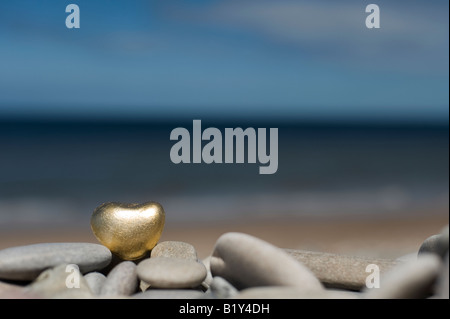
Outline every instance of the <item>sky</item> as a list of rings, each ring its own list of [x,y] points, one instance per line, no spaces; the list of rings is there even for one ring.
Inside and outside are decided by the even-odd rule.
[[[202,0],[131,1],[81,0],[60,1],[44,0],[1,0],[0,5],[0,116],[94,118],[98,117],[145,118],[181,116],[194,118],[211,117],[248,117],[310,119],[363,119],[439,121],[448,120],[449,52],[449,2],[441,0],[350,1],[314,0]],[[380,8],[380,29],[369,29],[365,27],[366,5],[376,3]],[[80,7],[80,29],[66,29],[66,5],[74,3]]]

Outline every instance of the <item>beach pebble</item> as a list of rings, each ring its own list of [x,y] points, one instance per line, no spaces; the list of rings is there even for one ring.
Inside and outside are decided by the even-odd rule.
[[[320,290],[315,289],[310,291],[297,287],[277,286],[270,286],[265,287],[256,287],[244,289],[234,296],[232,299],[356,299],[360,298],[358,293],[346,291]]]
[[[436,297],[442,299],[449,299],[449,256],[448,252],[446,256],[444,259],[444,264],[438,279],[437,286]]]
[[[381,275],[402,262],[398,260],[366,258],[336,254],[299,250],[285,249],[286,252],[295,259],[302,263],[311,270],[318,279],[328,288],[335,288],[355,290],[360,290],[366,286],[366,278],[371,272],[366,271],[369,265],[377,265]]]
[[[199,286],[206,277],[207,273],[205,266],[201,263],[193,260],[162,257],[156,257],[144,260],[139,263],[137,267],[137,273],[139,278],[149,284],[154,288],[191,288]]]
[[[91,272],[89,273],[84,275],[84,277],[87,283],[93,294],[98,295],[100,294],[103,285],[106,279],[105,275],[99,272]]]
[[[84,277],[79,271],[77,266],[72,264],[70,265],[63,264],[46,270],[39,275],[31,284],[26,287],[27,291],[42,296],[43,298],[60,299],[69,299],[92,298],[94,297]]]
[[[419,249],[418,254],[430,253],[434,253],[444,258],[447,253],[449,249],[449,231],[447,225],[440,234],[433,235],[429,237],[424,241]]]
[[[296,286],[308,291],[324,289],[321,284],[311,271],[302,264],[291,257],[284,251],[258,238],[242,233],[226,233],[219,238],[216,243],[210,261],[211,272],[213,276],[220,276],[228,281],[235,287],[240,290],[246,288],[258,286]]]
[[[101,289],[100,296],[129,296],[137,291],[139,281],[138,280],[136,270],[136,263],[129,261],[124,261],[116,266],[109,272],[103,285]]]
[[[147,290],[150,286],[151,285],[142,280],[140,280],[139,283],[139,290],[143,292]]]
[[[207,271],[207,275],[201,285],[205,290],[208,290],[213,279],[210,268],[210,256],[207,257],[201,261],[204,265]]]
[[[82,273],[101,269],[107,266],[111,260],[111,252],[105,247],[99,244],[85,243],[43,243],[7,248],[0,251],[0,278],[15,280],[33,280],[45,269],[62,264],[77,264]]]
[[[433,293],[433,286],[442,268],[442,262],[440,258],[434,254],[422,254],[417,260],[405,263],[399,265],[380,277],[380,284],[379,288],[364,288],[364,297],[370,299],[414,299],[425,298],[429,296]]]
[[[197,261],[197,253],[194,247],[190,244],[184,242],[178,241],[165,241],[159,243],[152,249],[151,254],[151,258],[160,257],[176,258],[193,260]]]
[[[138,293],[133,295],[132,297],[138,299],[199,299],[204,297],[204,293],[200,291],[191,289],[149,289],[144,292]]]
[[[210,286],[210,290],[214,298],[222,299],[229,298],[230,298],[238,294],[238,290],[234,287],[227,281],[223,278],[219,276],[217,276],[213,278],[213,279]]]
[[[0,283],[0,299],[38,299],[41,297],[40,296],[34,293],[34,294],[28,291],[22,286],[1,282]]]

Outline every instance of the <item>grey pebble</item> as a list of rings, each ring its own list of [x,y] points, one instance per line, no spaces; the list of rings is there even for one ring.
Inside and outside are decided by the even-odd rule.
[[[92,272],[85,274],[84,277],[87,283],[93,294],[98,295],[100,295],[101,290],[104,283],[106,279],[105,275],[99,272]]]
[[[197,261],[197,253],[194,247],[190,244],[184,242],[178,241],[165,241],[159,243],[152,249],[151,254],[151,258],[160,257],[176,258],[193,260]]]
[[[366,278],[371,273],[366,271],[367,267],[373,264],[378,266],[381,274],[402,263],[402,261],[397,260],[366,258],[336,254],[298,250],[286,249],[285,251],[291,256],[302,263],[315,274],[315,275],[327,288],[337,288],[355,290],[360,290],[366,286]]]
[[[34,293],[32,293],[28,291],[22,286],[3,282],[0,282],[0,299],[39,299],[42,297]]]
[[[210,286],[210,290],[214,298],[223,299],[230,298],[238,294],[238,290],[234,287],[227,281],[223,278],[219,276],[217,276],[213,278],[213,279]]]
[[[380,283],[379,288],[364,288],[364,297],[368,299],[414,299],[425,298],[433,294],[433,286],[442,268],[442,262],[440,258],[434,254],[422,254],[417,260],[405,263],[399,265],[380,277]]]
[[[276,286],[272,286],[268,287],[258,287],[248,288],[241,291],[231,299],[356,299],[360,298],[358,293],[347,291],[321,290],[315,290],[309,291],[298,287]]]
[[[115,266],[108,274],[100,292],[100,296],[129,296],[137,291],[139,281],[138,280],[136,270],[136,263],[129,261],[124,261]]]
[[[43,243],[7,248],[0,251],[0,278],[16,280],[33,280],[45,269],[62,264],[77,264],[83,273],[101,269],[107,266],[111,260],[111,252],[104,246],[98,244],[86,243]]]
[[[239,290],[246,288],[258,286],[296,286],[308,291],[313,290],[322,290],[323,286],[310,270],[301,263],[297,261],[290,256],[283,250],[272,245],[258,238],[242,233],[226,233],[217,240],[210,262],[211,271],[213,276],[220,276],[224,278]]]
[[[139,283],[139,289],[143,292],[147,290],[150,286],[151,285],[142,280],[140,280]]]
[[[446,256],[444,259],[444,264],[438,279],[437,286],[436,297],[442,299],[449,299],[449,256],[448,252]]]
[[[139,278],[149,284],[154,288],[191,288],[199,286],[206,277],[207,273],[205,266],[201,263],[193,260],[162,257],[156,257],[144,260],[139,263],[137,267],[137,273]]]
[[[29,285],[25,288],[28,292],[42,296],[42,298],[51,299],[85,299],[94,297],[83,275],[79,271],[77,266],[72,264],[70,265],[63,264],[44,271]]]
[[[204,265],[207,271],[207,275],[201,285],[205,290],[208,290],[212,282],[213,278],[210,268],[210,260],[211,256],[209,256],[207,257],[201,261]]]
[[[443,259],[449,250],[449,231],[447,225],[441,232],[440,234],[433,235],[429,237],[424,241],[419,249],[418,254],[430,253],[434,253],[438,255]]]
[[[200,299],[204,297],[204,293],[197,290],[189,289],[149,289],[144,292],[138,293],[133,295],[132,297],[138,299]]]

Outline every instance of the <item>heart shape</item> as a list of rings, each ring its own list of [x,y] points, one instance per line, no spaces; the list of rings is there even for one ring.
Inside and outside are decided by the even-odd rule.
[[[156,245],[162,233],[165,222],[165,213],[163,208],[158,202],[148,202],[141,204],[129,204],[114,202],[109,202],[98,206],[94,211],[91,217],[91,229],[98,240],[112,252],[124,260],[135,260],[142,257]]]

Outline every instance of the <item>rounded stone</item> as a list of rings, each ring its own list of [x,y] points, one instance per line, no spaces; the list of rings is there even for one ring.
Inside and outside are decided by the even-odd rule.
[[[161,257],[147,259],[140,262],[137,267],[137,273],[139,278],[149,284],[154,288],[191,288],[199,286],[206,277],[207,273],[205,266],[203,264],[193,260]]]
[[[242,233],[226,233],[217,240],[213,253],[210,260],[210,267],[213,276],[220,276],[228,281],[239,290],[251,287],[262,286],[296,286],[306,290],[322,290],[323,286],[310,270],[301,263],[295,260],[284,251],[258,238]]]
[[[89,273],[84,275],[84,277],[88,285],[91,290],[95,295],[99,295],[101,291],[101,289],[106,279],[105,275],[99,272],[91,272]]]
[[[424,241],[419,249],[418,255],[419,254],[420,255],[426,253],[433,253],[438,255],[443,258],[444,258],[449,248],[449,242],[448,233],[447,231],[447,236],[444,234],[439,234],[433,235],[429,237]]]
[[[207,275],[205,279],[202,283],[202,285],[205,290],[208,290],[213,279],[210,268],[210,256],[207,257],[201,261],[204,265],[207,271]]]
[[[223,278],[219,276],[215,276],[217,277],[214,277],[210,285],[210,289],[212,294],[215,298],[221,299],[230,298],[238,294],[238,290],[234,287],[227,281]]]
[[[384,275],[380,277],[380,281],[379,288],[364,288],[364,297],[368,299],[416,299],[430,297],[433,293],[433,287],[442,269],[442,260],[436,254],[422,254],[417,260],[404,263],[393,268]]]
[[[124,261],[116,266],[109,272],[103,285],[101,289],[100,296],[127,296],[132,294],[136,292],[139,282],[137,277],[136,268],[136,264],[130,261]]]
[[[189,289],[149,289],[144,292],[138,293],[133,295],[132,298],[141,299],[198,299],[203,298],[205,294],[197,290]]]
[[[142,280],[139,280],[139,287],[140,291],[144,292],[145,291],[150,287],[150,284],[149,284]]]
[[[1,282],[0,283],[0,299],[38,299],[42,297],[40,296],[32,293],[22,286]]]
[[[449,299],[449,256],[448,252],[446,256],[444,259],[444,264],[438,279],[437,286],[436,297],[442,299]]]
[[[152,249],[151,254],[151,258],[159,257],[163,257],[184,259],[197,260],[197,253],[194,247],[190,244],[184,242],[178,241],[165,241],[159,243]]]
[[[77,266],[72,264],[70,265],[62,264],[53,268],[43,271],[31,284],[26,287],[27,291],[37,294],[47,299],[89,299],[94,297],[84,277],[79,271]]]
[[[302,250],[284,249],[291,257],[300,262],[313,272],[318,279],[325,287],[330,288],[352,290],[360,290],[366,287],[366,280],[368,275],[367,268],[370,265],[377,265],[381,275],[402,262],[398,260],[394,260],[374,258],[365,258],[356,256],[309,251]]]
[[[62,264],[77,264],[81,273],[84,273],[102,269],[110,263],[112,255],[110,251],[104,246],[98,244],[86,243],[41,243],[29,245],[7,248],[0,251],[0,278],[15,280],[34,280],[43,270]]]
[[[310,291],[306,291],[303,289],[297,287],[277,286],[271,286],[269,287],[260,287],[248,288],[241,291],[232,298],[235,299],[356,299],[360,298],[359,294],[354,292],[346,291],[338,291],[326,290],[324,289],[320,291],[316,290]]]

